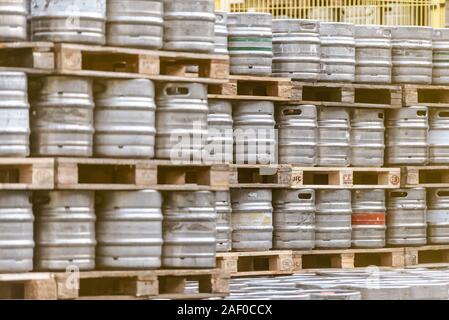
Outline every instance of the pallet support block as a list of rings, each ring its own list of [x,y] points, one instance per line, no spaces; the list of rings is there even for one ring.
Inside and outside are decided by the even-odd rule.
[[[440,267],[445,266],[449,266],[449,245],[429,245],[427,246],[411,248],[405,248],[405,266],[409,267],[418,266],[436,266]]]
[[[436,107],[434,108],[442,107],[446,108],[449,107],[449,86],[441,85],[403,85],[403,102],[405,106],[426,106],[430,108]]]
[[[58,295],[56,282],[52,279],[47,280],[37,280],[29,281],[24,284],[24,299],[29,300],[58,300]]]

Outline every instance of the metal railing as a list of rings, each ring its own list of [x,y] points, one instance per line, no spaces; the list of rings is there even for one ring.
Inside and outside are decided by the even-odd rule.
[[[317,19],[323,21],[350,22],[358,24],[405,25],[411,25],[441,27],[445,27],[445,0],[216,0],[217,8],[233,12],[245,12],[249,11],[260,12],[268,12],[273,14],[274,19],[286,18],[307,19]]]

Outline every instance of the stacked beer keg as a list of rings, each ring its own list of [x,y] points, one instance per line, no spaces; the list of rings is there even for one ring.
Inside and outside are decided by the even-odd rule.
[[[144,78],[101,78],[54,74],[29,77],[21,71],[2,71],[0,77],[1,157],[94,158],[176,160],[189,164],[193,162],[262,166],[271,165],[336,168],[357,167],[377,168],[449,163],[449,109],[412,106],[392,110],[333,107],[287,102],[275,103],[266,99],[224,100],[208,99],[208,86],[202,82],[186,78],[176,82],[154,81]],[[177,191],[139,190],[78,190],[0,191],[0,272],[59,271],[74,265],[81,270],[110,269],[210,268],[216,267],[216,252],[247,251],[371,248],[449,243],[448,188],[424,189],[361,190],[339,189],[238,188],[214,192],[209,190],[192,191],[180,187]],[[230,74],[249,77],[281,77],[300,81],[375,84],[449,84],[449,32],[445,29],[417,27],[360,26],[352,24],[289,19],[273,20],[270,14],[215,12],[212,0],[180,1],[159,0],[145,1],[35,1],[30,6],[31,40],[38,41],[213,54],[230,55]],[[0,4],[0,41],[24,41],[27,37],[27,2],[16,1],[13,15]]]

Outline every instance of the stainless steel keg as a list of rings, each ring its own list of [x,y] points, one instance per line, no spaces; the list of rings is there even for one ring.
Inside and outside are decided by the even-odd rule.
[[[113,46],[121,46],[154,49],[160,49],[163,45],[163,25],[164,5],[163,0],[109,0],[107,3],[107,25],[106,30],[107,36],[106,40],[108,45]]]
[[[203,154],[207,139],[208,100],[207,99],[207,85],[196,83],[163,83],[158,86],[157,95],[156,126],[156,159],[162,159],[181,160],[186,161],[203,159]]]
[[[352,195],[352,246],[360,248],[381,248],[385,247],[386,241],[386,205],[385,190],[355,190]]]
[[[355,26],[349,23],[323,22],[320,25],[321,47],[321,56],[322,70],[320,78],[321,81],[354,82],[355,78],[355,66],[356,62],[355,55],[355,38],[354,40]]]
[[[232,213],[231,196],[229,191],[219,191],[215,193],[216,199],[215,206],[217,214],[217,231],[216,233],[217,241],[216,252],[227,252],[232,250],[232,224],[231,219]]]
[[[78,157],[91,157],[93,153],[94,114],[94,106],[92,90],[92,80],[87,78],[64,76],[49,76],[36,79],[30,83],[31,95],[31,151],[34,156],[55,156]]]
[[[28,102],[27,81],[27,74],[20,72],[11,72],[0,72],[0,156],[5,157],[26,157],[30,155],[30,106]]]
[[[208,122],[207,153],[208,161],[216,163],[233,163],[234,149],[233,121],[232,114],[232,103],[224,100],[209,100],[209,107]]]
[[[352,230],[351,225],[351,216],[352,212],[351,199],[351,190],[317,190],[316,195],[316,231],[315,240],[316,248],[324,249],[339,248],[351,248],[351,234]]]
[[[34,219],[31,200],[31,193],[27,191],[0,191],[0,273],[10,273],[31,272],[33,269],[33,260],[34,238],[33,225]]]
[[[385,118],[385,114],[383,110],[369,109],[353,109],[351,117],[351,155],[350,157],[352,166],[367,167],[382,167],[384,164],[385,142],[385,126],[384,122]]]
[[[27,40],[27,0],[2,0],[0,3],[0,41],[23,41]]]
[[[215,36],[214,29],[215,21],[214,4],[214,0],[186,0],[180,1],[164,0],[164,49],[167,50],[193,52],[213,52]]]
[[[396,246],[421,245],[425,245],[427,242],[426,192],[425,188],[416,188],[412,189],[389,190],[387,193],[387,244]]]
[[[96,218],[94,209],[95,203],[95,199],[94,192],[88,191],[41,191],[34,194],[34,210],[36,218],[35,229],[35,239],[36,243],[35,258],[35,266],[36,270],[45,271],[64,271],[68,268],[77,268],[82,271],[87,270],[93,270],[95,267],[95,248],[96,244],[95,229],[95,224]]]
[[[434,244],[449,244],[449,189],[445,188],[438,188],[436,189],[428,189],[428,208],[427,215],[428,235],[428,239],[429,243]]]
[[[33,0],[31,4],[31,18],[32,40],[37,41],[67,42],[105,45],[106,16],[106,0],[92,0],[88,1],[82,0]]]
[[[429,163],[434,164],[449,164],[449,109],[441,108],[435,109],[430,109],[429,120],[429,134],[428,138],[429,148]]]
[[[272,195],[272,191],[268,189],[231,189],[232,209],[232,246],[234,251],[265,251],[270,250],[273,246],[273,218]]]
[[[216,240],[217,216],[215,206],[215,197],[214,193],[206,191],[193,192],[185,191],[178,192],[170,192],[164,195],[163,213],[164,217],[163,224],[163,242],[162,265],[166,268],[214,268],[216,264]]]
[[[319,80],[321,67],[320,65],[321,53],[320,24],[318,20],[286,19],[273,20],[273,76],[285,77],[297,80],[311,80],[315,81]]]
[[[98,80],[95,84],[95,122],[94,151],[95,155],[101,157],[124,158],[153,158],[155,145],[155,113],[156,109],[155,100],[155,92],[153,83],[148,79],[120,80],[115,79],[113,80]]]
[[[304,166],[316,166],[318,159],[318,147],[317,110],[316,106],[310,105],[291,105],[277,107],[278,150],[279,158],[279,163],[284,164],[292,164]]]
[[[320,107],[318,115],[319,141],[318,142],[318,166],[333,166],[344,167],[350,165],[350,114],[348,109]]]
[[[427,107],[408,107],[394,110],[388,110],[386,124],[387,131],[386,138],[386,163],[393,165],[404,164],[410,164],[423,165],[427,163],[429,158],[428,151],[428,111]]]
[[[274,103],[267,101],[240,101],[233,112],[235,144],[234,148],[235,160],[236,164],[269,164],[277,162],[277,138],[275,130],[275,126]]]
[[[292,190],[283,189],[274,191],[273,202],[274,211],[273,214],[273,224],[274,228],[273,241],[273,245],[275,249],[284,250],[312,250],[315,246],[315,191],[306,189],[304,190]]]
[[[150,190],[142,191],[119,191],[97,192],[96,197],[96,213],[97,217],[96,232],[98,244],[96,254],[97,267],[103,269],[156,269],[161,267],[162,243],[162,196],[158,191]]]
[[[386,26],[372,25],[356,25],[355,30],[356,60],[355,81],[359,83],[391,83],[392,77],[392,53],[391,32],[391,28]]]
[[[229,42],[228,46],[230,55],[230,70],[231,74],[250,75],[263,75],[268,76],[272,74],[273,42],[272,15],[268,13],[230,13],[228,16],[228,22]]]
[[[392,32],[392,61],[393,63],[392,78],[393,83],[405,83],[428,84],[432,83],[432,68],[433,64],[432,53],[432,28],[419,26],[397,26],[391,28]]]

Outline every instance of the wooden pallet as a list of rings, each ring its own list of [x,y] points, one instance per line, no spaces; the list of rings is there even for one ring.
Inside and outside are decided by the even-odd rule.
[[[402,107],[402,91],[401,86],[395,85],[354,84],[350,83],[333,83],[319,82],[315,83],[305,82],[300,82],[292,81],[292,96],[291,103],[311,104],[321,106],[345,107],[368,108],[372,108],[393,109]]]
[[[57,158],[55,176],[56,188],[67,190],[139,190],[144,189],[169,190],[184,190],[188,191],[211,190],[216,191],[229,189],[229,166],[225,165],[184,164],[174,164],[169,161],[157,160],[95,159],[61,158]]]
[[[216,85],[209,85],[209,99],[232,100],[252,100],[275,101],[289,101],[292,95],[292,91],[291,80],[287,78],[261,77],[251,76],[241,76],[231,75],[228,83]]]
[[[143,77],[155,80],[170,81],[191,81],[207,83],[226,83],[229,75],[229,57],[224,55],[157,51],[116,47],[109,47],[71,44],[56,44],[55,49],[56,67],[59,72],[73,74],[88,76],[107,77]],[[199,66],[199,72],[198,77],[193,77],[185,72],[187,66]]]
[[[268,188],[272,189],[277,188],[288,188],[290,184],[290,174],[291,170],[289,166],[277,165],[230,165],[230,175],[229,180],[231,188]]]
[[[232,277],[270,276],[292,274],[294,269],[292,251],[264,251],[260,252],[241,252],[217,253],[217,266],[221,269],[222,273],[230,275]]]
[[[398,268],[404,267],[404,248],[383,248],[381,249],[351,249],[329,250],[293,251],[293,256],[295,268],[295,272],[302,272],[311,269],[331,268],[348,269],[353,269],[371,266]]]
[[[0,190],[50,190],[54,188],[54,160],[45,158],[0,158]]]
[[[54,70],[55,66],[54,44],[49,42],[11,42],[9,43],[0,43],[0,66],[2,69],[6,69],[10,68],[14,70],[19,70],[32,73],[43,74],[50,73]]]
[[[409,188],[418,187],[432,188],[449,187],[449,166],[408,166],[402,168],[402,177],[403,187]]]
[[[427,246],[408,248],[405,249],[405,263],[406,267],[410,267],[414,268],[421,267],[449,267],[449,245],[431,245]]]
[[[404,106],[425,106],[433,108],[436,107],[449,107],[449,86],[439,85],[403,85],[403,100]]]
[[[225,55],[159,51],[90,45],[68,44],[56,44],[45,42],[19,42],[17,43],[0,43],[0,69],[5,70],[11,69],[23,71],[32,74],[55,74],[111,78],[146,78],[158,81],[173,81],[196,82],[218,84],[227,82],[229,75],[229,57]],[[199,72],[196,76],[186,72],[187,66],[198,66]]]
[[[290,186],[293,188],[308,189],[310,188],[315,189],[395,189],[400,187],[400,180],[401,172],[399,168],[337,168],[315,167],[297,167],[293,166],[291,169]]]
[[[222,274],[219,269],[204,270],[166,270],[144,271],[102,271],[82,272],[78,274],[64,273],[47,273],[37,274],[33,273],[20,275],[15,274],[9,275],[0,275],[0,282],[2,298],[49,300],[70,300],[93,297],[99,297],[130,296],[134,298],[172,298],[187,299],[202,298],[206,295],[219,297],[226,296],[229,292],[229,276]],[[199,282],[199,294],[185,293],[187,280]]]

